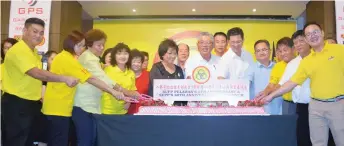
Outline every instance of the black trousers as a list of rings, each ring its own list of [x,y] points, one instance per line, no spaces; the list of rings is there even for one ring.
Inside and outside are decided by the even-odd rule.
[[[24,99],[17,96],[6,93],[4,93],[1,100],[2,120],[2,133],[4,137],[3,142],[3,146],[32,146],[35,138],[34,130],[35,128],[33,123],[40,115],[41,106],[40,101],[33,101]]]
[[[309,122],[308,105],[309,104],[305,104],[297,103],[296,106],[296,114],[298,115],[297,126],[297,140],[298,146],[312,146],[312,144],[310,138]]]
[[[308,104],[297,103],[296,110],[297,115],[298,113],[297,128],[297,140],[298,146],[312,146],[311,140],[310,140],[309,121]],[[329,133],[328,146],[335,146],[334,140],[330,131]]]

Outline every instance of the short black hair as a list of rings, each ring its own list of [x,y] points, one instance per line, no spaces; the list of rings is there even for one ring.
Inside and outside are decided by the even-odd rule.
[[[166,39],[162,41],[159,46],[158,51],[159,56],[162,61],[163,59],[163,57],[167,52],[169,48],[175,49],[178,54],[178,48],[177,44],[172,40],[170,39]]]
[[[146,56],[149,61],[149,56],[148,52],[142,51],[141,52],[145,58]]]
[[[104,64],[105,64],[105,59],[107,54],[111,53],[111,52],[113,48],[109,48],[105,50],[101,58],[100,57],[100,62]]]
[[[1,44],[1,57],[3,61],[5,59],[4,46],[6,42],[12,44],[12,46],[16,44],[16,43],[19,41],[13,38],[8,38],[4,40],[3,40]]]
[[[303,28],[303,32],[305,35],[305,30],[308,26],[313,25],[315,25],[319,27],[321,31],[322,29],[322,27],[320,26],[321,25],[315,22],[309,22],[305,24]]]
[[[126,52],[130,55],[129,56],[128,60],[125,66],[127,67],[125,68],[130,68],[131,62],[131,57],[130,52],[131,54],[129,46],[123,43],[119,43],[112,49],[111,54],[111,65],[113,66],[117,65],[116,56],[116,54],[122,51]]]
[[[292,39],[288,37],[284,37],[280,39],[277,43],[277,49],[279,45],[285,45],[291,48],[293,48],[294,45]]]
[[[214,38],[219,35],[222,36],[224,36],[226,39],[227,41],[228,38],[226,34],[222,32],[217,32],[214,34]]]
[[[50,50],[48,51],[43,55],[47,58],[51,57],[52,54],[58,54],[56,51]]]
[[[34,24],[41,25],[39,26],[45,27],[45,22],[41,19],[33,17],[32,18],[28,18],[25,22],[25,27],[27,28],[29,25]]]
[[[257,45],[261,43],[265,43],[267,45],[268,49],[270,49],[270,45],[269,41],[268,41],[264,39],[263,40],[259,40],[255,42],[254,47],[254,51],[256,47],[256,45]]]
[[[133,49],[132,51],[131,49],[131,56],[132,58],[130,59],[139,58],[140,58],[142,63],[144,62],[144,55],[138,50],[137,49]]]
[[[300,36],[304,36],[303,30],[298,30],[295,32],[294,33],[291,38],[293,40],[294,40],[298,37]]]
[[[236,27],[229,29],[227,33],[227,37],[229,41],[231,35],[232,36],[240,35],[243,40],[244,40],[244,35],[243,30],[239,27]]]

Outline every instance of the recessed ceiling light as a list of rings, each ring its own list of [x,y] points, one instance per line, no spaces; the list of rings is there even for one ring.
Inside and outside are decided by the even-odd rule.
[[[195,10],[197,9],[192,9],[193,12],[197,11]]]
[[[136,9],[131,10],[134,12],[136,12]]]
[[[254,12],[256,12],[256,9],[251,10]]]

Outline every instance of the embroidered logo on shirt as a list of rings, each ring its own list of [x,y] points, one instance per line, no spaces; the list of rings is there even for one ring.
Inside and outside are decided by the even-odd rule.
[[[334,56],[331,56],[327,59],[329,60],[333,60],[334,58]]]

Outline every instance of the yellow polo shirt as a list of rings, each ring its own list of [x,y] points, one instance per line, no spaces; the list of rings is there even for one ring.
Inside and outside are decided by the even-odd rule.
[[[39,100],[41,97],[42,81],[34,78],[26,74],[26,72],[33,68],[37,67],[38,69],[42,69],[41,57],[38,53],[36,49],[32,50],[23,40],[21,40],[9,49],[7,53],[3,64],[2,75],[2,84],[4,92],[14,95],[27,100]]]
[[[296,72],[290,80],[300,85],[308,78],[310,78],[311,97],[319,99],[329,99],[334,98],[340,95],[344,95],[344,46],[336,44],[326,44],[321,52],[314,52],[306,57],[301,61],[299,66]]]
[[[279,84],[279,82],[281,79],[286,68],[287,64],[287,63],[283,61],[279,61],[281,62],[276,63],[272,69],[270,77],[270,79],[269,83],[275,84],[275,85]],[[292,101],[292,96],[291,92],[289,92],[287,93],[282,96],[284,100],[291,101]]]
[[[50,115],[70,117],[72,112],[74,96],[76,90],[76,86],[71,88],[66,85],[65,83],[61,82],[48,82],[44,98],[42,112],[46,115]],[[78,78],[81,83],[85,83],[92,75],[85,69],[84,69],[75,57],[70,53],[66,51],[63,51],[57,55],[54,59],[51,65],[50,71],[54,73],[59,75],[70,76]]]
[[[135,81],[136,79],[135,74],[131,69],[127,69],[123,71],[119,68],[116,66],[109,66],[104,69],[104,70],[108,77],[122,87],[128,90],[137,90],[136,88]],[[102,97],[102,106],[101,110],[102,114],[126,114],[127,112],[128,111],[124,108],[125,102],[126,101],[118,100],[111,95],[107,93],[104,93]]]

